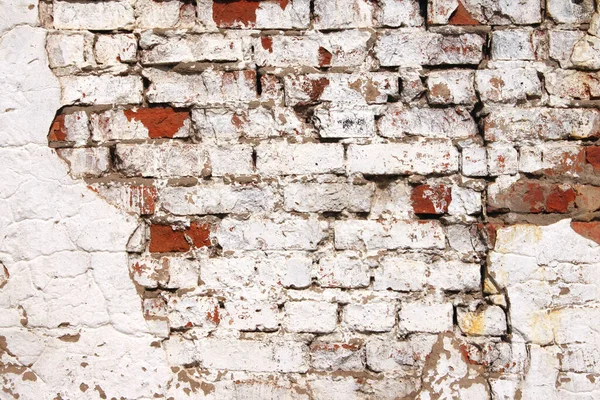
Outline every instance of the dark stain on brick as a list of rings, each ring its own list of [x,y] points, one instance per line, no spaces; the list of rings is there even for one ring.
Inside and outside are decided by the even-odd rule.
[[[136,111],[129,109],[124,111],[124,114],[129,121],[136,120],[140,122],[148,129],[150,138],[173,138],[176,133],[183,127],[185,121],[189,116],[189,111],[177,111],[172,108],[166,107],[164,108],[141,108]]]

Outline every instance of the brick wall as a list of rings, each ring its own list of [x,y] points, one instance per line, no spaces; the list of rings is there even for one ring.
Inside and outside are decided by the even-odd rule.
[[[89,189],[139,222],[127,246],[129,276],[136,286],[154,346],[164,351],[173,376],[153,394],[162,398],[269,399],[491,399],[578,398],[576,392],[599,395],[600,355],[588,345],[598,339],[584,321],[599,316],[595,304],[600,235],[600,112],[597,107],[600,94],[600,30],[593,0],[502,1],[490,0],[206,0],[71,1],[40,2],[41,23],[47,30],[47,60],[61,87],[61,106],[50,128],[47,143],[68,166],[71,176],[85,181]],[[119,397],[119,388],[98,383],[101,398]],[[577,308],[578,313],[563,317],[563,308]],[[570,245],[551,250],[563,240]]]

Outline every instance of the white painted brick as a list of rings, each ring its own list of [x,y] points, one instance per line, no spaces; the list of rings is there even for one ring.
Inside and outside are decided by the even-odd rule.
[[[365,260],[361,258],[357,253],[337,253],[321,258],[318,265],[317,274],[317,281],[321,287],[340,288],[359,288],[369,286],[370,280],[369,266]]]
[[[373,4],[366,0],[315,0],[314,5],[315,20],[316,18],[315,28],[319,30],[324,29],[337,29],[358,28],[371,27],[373,24]]]
[[[219,143],[237,142],[240,137],[249,138],[266,138],[300,134],[304,132],[305,128],[304,123],[292,109],[288,108],[277,107],[270,109],[263,107],[252,109],[239,109],[235,111],[223,109],[194,109],[191,114],[196,128],[203,139],[213,140]]]
[[[598,82],[600,75],[596,72],[570,71],[556,69],[544,73],[546,91],[560,104],[565,102],[561,100],[589,100],[600,96],[600,83]]]
[[[76,111],[76,112],[64,115],[64,128],[66,133],[65,138],[66,141],[71,142],[76,146],[83,146],[87,144],[90,138],[89,118],[86,112],[82,111]]]
[[[540,97],[542,93],[541,83],[536,71],[533,69],[514,69],[484,70],[478,70],[476,73],[476,79],[477,89],[483,101],[496,102],[514,102],[520,100],[525,100],[529,97]]]
[[[369,340],[366,345],[366,350],[367,364],[369,368],[377,372],[386,371],[393,371],[397,370],[401,371],[407,366],[411,366],[424,361],[424,355],[430,354],[436,339],[436,335],[412,335],[409,340],[403,341],[382,340],[377,338]]]
[[[379,11],[377,14],[377,18],[379,25],[392,27],[409,26],[422,26],[424,22],[421,12],[418,0],[383,0],[379,2]]]
[[[228,328],[241,331],[273,331],[278,329],[279,325],[279,312],[277,304],[262,302],[248,301],[243,301],[225,302],[225,309],[231,322],[227,324]]]
[[[95,30],[99,31],[103,30],[132,29],[134,24],[134,11],[131,2],[125,0],[120,1],[76,2],[54,0],[53,5],[53,21],[55,29],[72,29]]]
[[[489,174],[492,176],[496,176],[510,174],[516,174],[518,171],[518,153],[516,149],[510,145],[500,144],[491,144],[487,149]]]
[[[313,342],[311,346],[311,367],[317,370],[324,371],[360,371],[364,369],[364,364],[363,357],[364,351],[360,345],[341,343],[327,343]]]
[[[338,73],[295,75],[286,75],[284,79],[286,105],[291,106],[307,104],[313,104],[319,102],[330,102],[334,104],[357,105],[385,103],[389,96],[399,95],[398,75],[392,73],[384,72],[370,72],[368,73],[360,73],[346,74]]]
[[[477,98],[474,86],[474,71],[468,70],[451,70],[447,71],[435,71],[428,74],[427,82],[428,90],[428,99],[431,104],[448,104],[471,105],[477,102]]]
[[[243,104],[256,99],[256,82],[255,71],[248,70],[228,72],[211,70],[207,70],[197,74],[179,74],[175,72],[166,72],[156,69],[146,69],[142,72],[151,82],[146,94],[149,102],[154,103],[170,103],[176,106],[183,106],[194,105],[205,106],[235,104]]]
[[[127,176],[160,177],[191,176],[201,176],[207,173],[206,169],[210,164],[207,152],[203,146],[194,144],[186,144],[178,142],[171,142],[160,144],[118,144],[116,147],[116,155],[119,160],[118,169]]]
[[[111,165],[109,148],[105,147],[98,147],[96,148],[64,148],[56,150],[59,156],[67,162],[71,174],[76,177],[93,176],[100,176],[109,171]]]
[[[285,142],[279,142],[277,143],[262,143],[256,148],[257,158],[257,170],[262,174],[270,176],[277,175],[288,175],[319,174],[341,172],[344,168],[344,149],[342,144],[320,144],[316,143],[294,144],[289,144]]]
[[[335,331],[337,321],[337,304],[333,303],[312,301],[288,301],[285,306],[285,315],[284,326],[286,330],[293,332],[328,333]]]
[[[184,3],[178,0],[169,0],[157,2],[152,0],[135,0],[136,27],[144,29],[156,29],[175,28],[189,28],[193,27],[195,18],[195,11],[193,5]]]
[[[266,220],[254,219],[243,221],[226,218],[221,224],[216,236],[220,245],[226,250],[252,250],[256,249],[267,250],[316,250],[317,245],[325,236],[325,230],[327,223],[312,219],[308,220],[296,218],[286,220],[280,223]]]
[[[506,315],[502,308],[497,306],[489,306],[482,309],[479,309],[472,311],[467,308],[461,307],[457,308],[457,316],[458,324],[462,332],[469,336],[500,336],[506,334],[507,330]]]
[[[377,123],[378,131],[381,136],[392,138],[401,138],[406,135],[413,136],[421,136],[429,138],[448,138],[453,139],[464,138],[476,135],[478,132],[477,125],[468,111],[463,108],[432,108],[406,107],[402,105],[389,106]]]
[[[100,35],[96,36],[96,41],[94,47],[94,52],[97,64],[114,65],[122,63],[131,63],[137,61],[137,39],[135,35],[129,34],[122,34],[118,35]]]
[[[487,153],[485,147],[481,147],[470,147],[462,149],[462,173],[466,176],[487,176],[488,172],[487,161]]]
[[[421,74],[417,70],[409,69],[400,69],[400,76],[402,84],[401,97],[402,101],[407,103],[413,101],[418,100],[420,96],[424,93],[426,89],[421,78]]]
[[[284,187],[284,208],[289,211],[310,212],[339,212],[345,210],[353,212],[370,212],[371,200],[374,190],[374,185],[355,185],[343,183],[292,183]]]
[[[157,258],[146,256],[140,257],[132,257],[129,261],[129,272],[132,279],[139,285],[146,288],[155,289],[160,286],[163,286],[167,284],[169,279],[169,258],[165,257]]]
[[[343,312],[343,323],[350,329],[354,331],[365,332],[386,332],[392,330],[395,324],[395,307],[393,304],[384,302],[372,302],[365,304],[350,304],[344,307]]]
[[[305,66],[322,67],[349,67],[362,65],[367,57],[367,43],[370,38],[370,33],[356,30],[349,30],[325,34],[313,33],[302,36],[275,35],[271,36],[263,36],[255,39],[254,46],[255,63],[260,66],[277,67]]]
[[[190,187],[167,187],[159,191],[161,208],[175,215],[194,215],[240,213],[254,213],[267,212],[273,209],[275,200],[273,191],[267,187],[256,187],[252,185],[227,185],[219,183]]]
[[[543,47],[547,40],[544,32],[540,31],[525,29],[511,29],[509,30],[497,30],[493,32],[491,44],[491,55],[493,60],[534,60],[543,59]]]
[[[253,148],[248,145],[233,145],[228,147],[218,147],[212,146],[208,148],[210,160],[212,176],[218,177],[228,175],[250,175],[254,173],[254,168],[252,164],[252,160]]]
[[[429,305],[424,303],[415,302],[413,303],[405,303],[401,304],[399,314],[399,331],[402,333],[424,332],[433,333],[439,333],[452,330],[453,322],[453,308],[452,303],[433,304]]]
[[[493,110],[484,122],[486,141],[518,141],[555,140],[571,138],[586,138],[598,135],[600,131],[600,111],[593,109],[560,109],[532,108],[526,109],[520,108],[508,107]]]
[[[142,63],[146,65],[156,65],[173,63],[206,61],[229,62],[235,62],[243,59],[242,41],[238,38],[218,33],[209,33],[211,34],[168,36],[159,36],[155,35],[152,39],[154,45],[148,49],[142,50],[141,57]]]
[[[430,287],[440,290],[467,291],[474,291],[479,289],[481,282],[480,265],[455,261],[439,261],[435,263],[412,260],[402,257],[386,257],[381,263],[380,267],[375,270],[375,279],[373,287],[375,290],[422,291]]]
[[[452,199],[447,210],[449,215],[466,217],[468,215],[475,215],[481,213],[482,205],[482,198],[481,193],[469,188],[461,187],[457,185],[453,185],[452,190]]]
[[[93,37],[91,34],[77,33],[68,34],[60,33],[52,33],[47,36],[46,49],[47,49],[49,64],[51,68],[73,67],[80,69],[90,66],[92,60],[88,59],[90,51],[90,43]]]
[[[163,338],[168,338],[170,333],[168,322],[166,305],[163,299],[157,298],[153,298],[149,299],[144,299],[142,305],[144,317],[152,333]]]
[[[90,105],[131,104],[138,104],[142,102],[142,95],[143,87],[142,78],[138,76],[112,76],[108,75],[94,76],[67,76],[59,78],[62,89],[62,96],[61,101],[63,105],[70,105],[75,104]]]
[[[179,257],[171,257],[167,259],[168,261],[168,282],[163,286],[169,289],[193,289],[197,287],[199,283],[199,263],[195,260]]]
[[[206,297],[189,295],[185,295],[180,297],[176,296],[170,296],[167,305],[169,323],[171,328],[189,328],[193,327],[208,328],[214,328],[218,325],[219,305],[217,299],[210,297]]]
[[[320,136],[324,138],[350,138],[371,137],[375,135],[375,115],[373,111],[368,109],[343,109],[317,108],[314,114],[315,124],[319,131]]]
[[[417,67],[423,65],[468,64],[478,64],[483,58],[483,48],[484,40],[481,36],[474,34],[465,34],[454,36],[440,34],[416,29],[407,28],[386,32],[379,34],[375,47],[375,53],[382,66]]]
[[[335,245],[336,249],[351,249],[365,247],[369,249],[421,249],[434,248],[443,249],[445,245],[445,236],[441,225],[436,221],[398,221],[389,223],[374,221],[352,220],[334,222]]]
[[[260,372],[296,372],[303,373],[307,371],[308,367],[305,357],[308,351],[307,346],[300,342],[286,341],[275,341],[269,342],[265,341],[222,339],[211,339],[198,340],[197,350],[200,356],[200,361],[205,368],[220,370],[226,370]]]
[[[348,173],[359,173],[373,175],[419,174],[425,175],[434,173],[449,174],[458,170],[458,152],[449,140],[422,140],[412,143],[397,143],[362,145],[350,145],[347,154]]]

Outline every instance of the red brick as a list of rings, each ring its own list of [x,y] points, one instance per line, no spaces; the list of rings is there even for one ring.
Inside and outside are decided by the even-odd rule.
[[[131,186],[129,194],[129,207],[134,209],[138,209],[141,215],[147,215],[154,214],[157,196],[157,191],[154,187],[142,186]]]
[[[444,185],[437,185],[433,186],[427,185],[421,185],[414,188],[411,195],[411,199],[414,212],[417,214],[443,214],[448,211],[448,207],[452,199],[451,192],[451,188]]]
[[[573,221],[571,223],[571,227],[574,231],[583,236],[600,244],[600,221],[586,222],[579,222]]]
[[[65,141],[67,133],[64,120],[66,116],[62,115],[58,115],[52,123],[48,137],[49,141]]]
[[[262,0],[213,0],[213,19],[220,28],[234,27],[239,24],[241,24],[247,27],[255,25],[256,19],[256,12]],[[279,3],[280,7],[285,10],[290,0],[273,0],[274,2]]]
[[[154,108],[141,108],[134,111],[130,109],[123,112],[129,122],[133,119],[139,121],[148,129],[149,138],[173,138],[174,136],[184,124],[185,120],[189,117],[189,111],[177,111],[172,108],[166,107],[167,108],[158,107]]]
[[[535,181],[523,180],[517,182],[502,192],[488,197],[488,204],[487,208],[488,212],[505,211],[510,211],[522,213],[567,213],[574,208],[576,195],[575,191],[572,187],[565,185],[542,183]]]
[[[586,148],[586,161],[594,167],[594,171],[600,169],[600,146],[591,146]]]
[[[174,230],[172,226],[155,224],[150,226],[150,252],[156,252],[160,253],[167,252],[182,252],[189,251],[192,247],[190,241],[195,248],[205,247],[210,246],[210,228],[208,224],[193,222],[187,230],[183,231]]]

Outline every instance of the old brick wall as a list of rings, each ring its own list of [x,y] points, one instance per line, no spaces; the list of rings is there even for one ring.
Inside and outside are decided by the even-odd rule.
[[[0,182],[0,399],[362,399],[600,399],[600,213],[600,19],[594,0],[98,0],[14,1],[0,25],[0,91],[0,158],[5,163]]]

